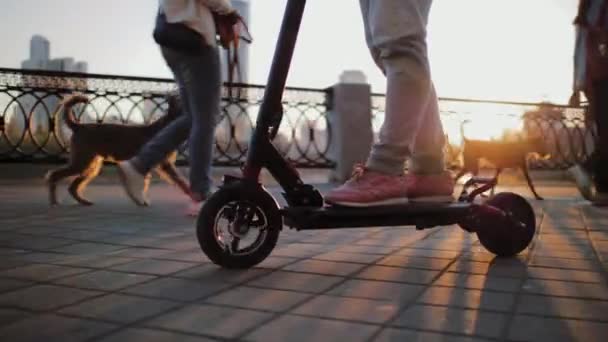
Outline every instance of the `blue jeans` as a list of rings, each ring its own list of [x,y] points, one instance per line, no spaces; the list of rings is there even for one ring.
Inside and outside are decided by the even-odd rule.
[[[367,164],[370,169],[390,174],[402,174],[406,160],[410,158],[412,172],[422,174],[440,173],[444,171],[443,150],[445,139],[438,109],[438,101],[432,81],[427,53],[426,30],[432,0],[360,0],[367,44],[375,62],[387,77],[387,89],[385,119],[379,135],[379,141],[373,145]]]
[[[132,162],[136,169],[145,175],[155,167],[189,138],[190,179],[190,186],[192,191],[203,196],[207,196],[212,186],[211,170],[215,127],[219,117],[221,93],[221,76],[219,54],[216,47],[208,46],[201,55],[194,56],[181,53],[177,51],[165,48],[161,49],[162,54],[173,74],[179,90],[183,110],[183,114],[160,131],[149,142],[144,145]]]

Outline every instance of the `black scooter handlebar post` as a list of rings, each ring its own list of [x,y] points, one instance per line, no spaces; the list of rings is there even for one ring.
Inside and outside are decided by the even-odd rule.
[[[273,147],[270,143],[270,129],[280,124],[282,117],[282,102],[283,94],[304,11],[306,0],[288,0],[285,10],[266,87],[263,99],[256,122],[256,127],[250,140],[249,149],[244,170],[244,176],[249,179],[258,179],[261,168],[268,163],[265,159],[267,154],[265,150]]]

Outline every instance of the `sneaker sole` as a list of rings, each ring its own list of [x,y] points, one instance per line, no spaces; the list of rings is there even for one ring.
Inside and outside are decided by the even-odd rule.
[[[337,201],[327,201],[328,204],[339,206],[352,207],[367,207],[380,206],[393,205],[408,204],[409,200],[406,198],[394,198],[392,199],[388,199],[380,201],[368,202],[363,203],[359,202]]]
[[[409,201],[413,203],[449,203],[454,202],[454,197],[450,195],[451,196],[427,196],[423,197],[409,198]]]

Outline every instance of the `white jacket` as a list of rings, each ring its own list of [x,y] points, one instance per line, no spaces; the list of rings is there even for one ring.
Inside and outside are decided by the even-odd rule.
[[[182,22],[198,32],[202,35],[207,43],[213,46],[216,44],[216,31],[212,11],[221,14],[226,14],[234,10],[229,0],[159,0],[159,7],[166,16],[167,22],[172,23]]]

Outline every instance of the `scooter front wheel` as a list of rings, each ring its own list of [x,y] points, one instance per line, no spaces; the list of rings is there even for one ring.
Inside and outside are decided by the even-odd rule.
[[[202,207],[197,222],[197,237],[202,250],[212,262],[225,268],[250,268],[262,262],[273,250],[277,242],[282,225],[282,218],[277,204],[273,197],[260,186],[240,183],[226,185],[212,195]]]
[[[522,197],[516,194],[507,192],[500,193],[490,198],[485,204],[503,211],[510,218],[507,220],[495,220],[489,221],[487,217],[478,221],[479,226],[475,227],[480,243],[489,251],[501,257],[509,257],[514,256],[526,249],[531,242],[535,234],[536,226],[536,219],[534,211],[530,204]]]

